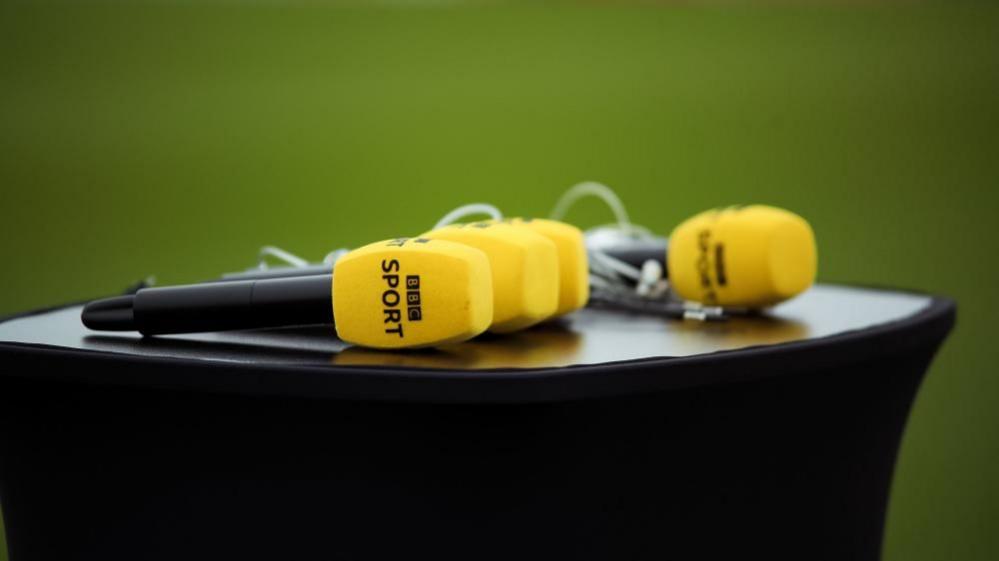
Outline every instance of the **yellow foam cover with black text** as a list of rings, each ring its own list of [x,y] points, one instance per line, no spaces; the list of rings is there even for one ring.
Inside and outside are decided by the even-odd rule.
[[[347,342],[368,347],[388,349],[432,346],[466,340],[485,331],[493,320],[493,300],[491,267],[484,253],[472,247],[447,241],[422,238],[402,238],[377,242],[354,250],[335,262],[333,273],[333,310],[335,327],[339,337]]]
[[[583,233],[573,225],[551,219],[521,218],[507,218],[502,222],[527,228],[547,238],[555,244],[559,262],[559,274],[560,278],[559,297],[556,315],[563,315],[584,307],[589,299],[589,273],[587,252]]]
[[[557,251],[554,243],[543,236],[528,229],[495,222],[475,222],[466,224],[454,224],[423,234],[426,238],[446,240],[466,244],[484,252],[489,260],[492,270],[494,301],[494,317],[490,330],[500,334],[528,327],[552,316],[557,311],[559,288],[559,273]]]
[[[711,305],[757,308],[769,306],[790,298],[806,290],[814,281],[817,268],[817,251],[813,232],[808,222],[798,215],[783,209],[761,205],[707,211],[690,218],[676,227],[670,236],[667,257],[670,287],[682,298]]]

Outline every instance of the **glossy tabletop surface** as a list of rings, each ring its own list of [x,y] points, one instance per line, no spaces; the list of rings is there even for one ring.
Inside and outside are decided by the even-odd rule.
[[[409,367],[446,370],[533,369],[610,363],[657,357],[686,357],[724,351],[824,338],[912,318],[928,308],[934,299],[929,296],[903,292],[820,284],[799,297],[769,310],[765,315],[735,318],[721,323],[670,319],[598,309],[585,309],[553,322],[504,336],[487,334],[474,340],[441,348],[406,352],[381,352],[352,347],[337,339],[331,326],[314,326],[280,329],[149,337],[145,338],[136,333],[107,333],[87,330],[80,322],[80,305],[19,317],[0,323],[0,343],[15,343],[129,355],[264,365]]]

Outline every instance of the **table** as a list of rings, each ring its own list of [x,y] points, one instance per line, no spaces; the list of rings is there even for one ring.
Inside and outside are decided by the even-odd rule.
[[[0,492],[12,561],[51,559],[672,559],[677,558],[878,559],[894,461],[908,412],[929,362],[955,321],[955,304],[949,299],[894,290],[820,285],[763,315],[718,323],[671,320],[588,308],[561,320],[509,336],[489,336],[435,350],[393,353],[350,348],[323,326],[149,338],[87,331],[79,322],[79,304],[18,315],[0,323]]]

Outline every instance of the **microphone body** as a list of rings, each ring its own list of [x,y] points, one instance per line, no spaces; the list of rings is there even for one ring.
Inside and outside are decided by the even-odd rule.
[[[588,257],[583,233],[574,226],[557,220],[530,218],[508,218],[501,222],[532,231],[548,239],[555,245],[559,272],[558,304],[555,312],[556,316],[564,315],[584,307],[589,300],[589,286]]]
[[[817,270],[817,252],[814,234],[809,224],[802,217],[783,209],[762,204],[706,211],[691,218],[676,227],[669,238],[669,248],[666,260],[671,288],[683,298],[711,306],[728,306],[752,308],[764,308],[796,296],[813,284]]]
[[[492,272],[492,283],[494,291],[494,316],[490,331],[497,333],[506,333],[523,329],[552,317],[558,309],[560,272],[556,246],[552,241],[532,230],[500,222],[475,222],[464,224],[453,224],[422,234],[424,238],[444,240],[458,243],[481,250],[489,260]]]

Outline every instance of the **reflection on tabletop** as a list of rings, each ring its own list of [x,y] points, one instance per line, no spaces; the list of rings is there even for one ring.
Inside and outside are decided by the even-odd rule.
[[[410,367],[455,370],[538,368],[593,364],[658,357],[678,357],[830,336],[907,318],[928,306],[932,299],[915,294],[819,284],[802,295],[761,315],[736,317],[724,322],[702,322],[587,308],[551,322],[516,333],[504,335],[485,334],[470,341],[438,348],[403,352],[386,352],[353,347],[336,338],[332,325],[144,337],[135,332],[101,333],[88,330],[80,323],[80,306],[71,306],[0,322],[0,341],[44,345],[141,356],[262,364]]]
[[[487,333],[470,341],[434,348],[400,351],[382,351],[347,345],[332,335],[330,326],[305,326],[274,329],[170,336],[142,337],[136,334],[88,335],[83,338],[84,348],[112,352],[242,362],[298,364],[329,364],[341,366],[373,366],[479,370],[483,369],[556,367],[655,356],[698,353],[799,339],[806,336],[807,330],[801,323],[764,316],[737,318],[727,322],[705,323],[589,310],[584,313],[542,324],[520,332],[501,335]]]

